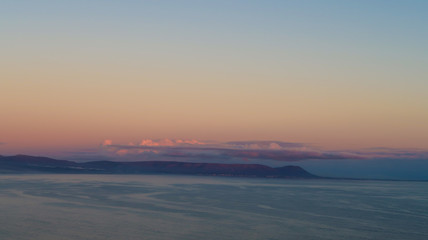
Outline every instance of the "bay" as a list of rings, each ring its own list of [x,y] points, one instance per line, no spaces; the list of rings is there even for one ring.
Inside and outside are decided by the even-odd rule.
[[[382,181],[338,180],[296,180],[164,175],[66,175],[35,174],[31,175],[0,175],[0,239],[11,240],[38,239],[42,240],[107,239],[256,239],[420,239],[428,239],[428,182]]]

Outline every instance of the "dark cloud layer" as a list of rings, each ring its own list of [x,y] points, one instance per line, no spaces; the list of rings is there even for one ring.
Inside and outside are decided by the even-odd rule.
[[[300,143],[291,143],[275,141],[241,141],[239,142],[216,143],[192,145],[190,144],[184,145],[176,145],[172,144],[166,145],[120,145],[114,144],[102,145],[102,148],[108,152],[124,157],[137,156],[141,157],[145,155],[157,155],[157,157],[188,159],[212,159],[257,160],[290,161],[295,161],[311,159],[361,159],[365,157],[357,153],[323,151],[312,149]]]
[[[98,149],[88,149],[80,151],[64,153],[63,159],[82,162],[93,161],[170,161],[193,162],[230,163],[254,163],[277,167],[288,165],[298,165],[319,176],[391,179],[428,180],[428,151],[420,149],[409,149],[375,148],[347,151],[328,151],[320,149],[308,144],[273,141],[258,141],[220,142],[204,142],[193,140],[154,140],[146,139],[137,144],[114,144],[109,140],[103,142]]]
[[[228,142],[224,143],[220,142],[204,142],[193,140],[149,140],[145,139],[139,144],[113,144],[112,141],[108,140],[101,144],[99,149],[88,150],[81,152],[65,153],[67,160],[86,161],[106,160],[115,161],[161,161],[165,160],[172,161],[207,162],[235,163],[246,162],[257,163],[271,165],[277,165],[283,162],[287,162],[321,160],[325,161],[330,160],[350,160],[361,161],[377,159],[424,159],[428,160],[428,151],[416,149],[403,149],[375,148],[365,149],[358,151],[328,151],[320,149],[301,143],[294,143],[275,141],[244,141]]]

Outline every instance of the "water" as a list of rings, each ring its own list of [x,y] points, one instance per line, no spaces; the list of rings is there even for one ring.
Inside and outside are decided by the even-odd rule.
[[[428,239],[428,182],[418,182],[299,180],[259,179],[158,175],[0,175],[0,239],[7,240],[30,239],[34,240],[107,239],[184,239],[340,239]]]

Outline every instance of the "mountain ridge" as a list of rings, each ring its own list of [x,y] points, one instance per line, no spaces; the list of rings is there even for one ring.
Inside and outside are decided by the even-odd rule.
[[[172,161],[141,161],[125,162],[103,161],[97,161],[78,163],[73,161],[63,160],[59,160],[47,157],[23,155],[16,155],[14,156],[4,156],[0,157],[0,173],[64,173],[77,174],[81,173],[92,174],[170,174],[193,175],[222,176],[248,177],[269,178],[279,178],[308,179],[323,178],[310,173],[298,166],[287,166],[275,168],[259,164],[234,164],[212,163],[200,163]]]

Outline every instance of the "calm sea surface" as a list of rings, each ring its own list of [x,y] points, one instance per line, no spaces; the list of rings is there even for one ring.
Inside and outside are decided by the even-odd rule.
[[[356,181],[255,179],[161,175],[0,175],[0,240],[14,240],[109,239],[115,240],[160,239],[309,239],[398,239],[428,239],[428,182],[418,182]]]

